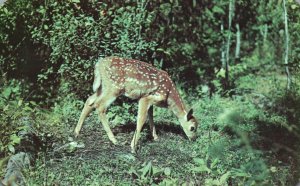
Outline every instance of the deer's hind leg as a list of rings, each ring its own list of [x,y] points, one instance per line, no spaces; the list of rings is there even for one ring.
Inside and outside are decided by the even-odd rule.
[[[93,95],[89,96],[89,97],[86,101],[84,107],[82,111],[78,122],[74,131],[75,135],[75,137],[78,137],[80,131],[84,122],[84,121],[87,117],[92,111],[95,107],[93,106],[95,101],[96,101],[97,97],[97,95],[95,92]]]
[[[104,92],[99,99],[98,98],[95,104],[97,108],[99,116],[99,118],[103,126],[103,127],[107,134],[110,140],[113,144],[117,144],[118,143],[115,137],[110,128],[108,118],[107,120],[106,112],[107,108],[114,102],[117,96],[116,95],[111,93],[112,92]]]
[[[158,139],[158,136],[156,132],[156,129],[154,124],[153,115],[153,106],[151,106],[148,111],[148,116],[149,120],[150,130],[152,136],[155,141],[159,140]]]

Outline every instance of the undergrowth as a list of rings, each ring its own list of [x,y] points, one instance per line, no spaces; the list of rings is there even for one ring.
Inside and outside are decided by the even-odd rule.
[[[132,113],[128,119],[126,114],[122,114],[126,110],[114,106],[110,109],[112,121],[116,123],[118,117],[124,118],[128,123],[119,125],[115,123],[113,130],[117,138],[121,142],[122,146],[112,146],[100,124],[96,119],[96,112],[86,121],[79,139],[72,139],[72,132],[75,125],[75,121],[68,121],[74,123],[69,128],[63,127],[64,134],[67,141],[61,141],[60,145],[69,142],[83,143],[85,147],[75,148],[75,150],[58,154],[49,148],[46,154],[40,153],[40,157],[35,167],[28,171],[30,184],[37,185],[42,183],[53,184],[68,184],[81,185],[100,184],[109,185],[113,184],[154,185],[202,184],[211,185],[275,185],[289,183],[290,165],[286,162],[274,161],[277,154],[258,148],[257,143],[265,143],[257,131],[257,121],[267,118],[267,114],[248,101],[236,100],[229,98],[223,98],[216,95],[211,98],[205,97],[193,102],[196,115],[200,122],[197,139],[194,143],[187,140],[181,130],[180,126],[172,122],[172,114],[168,110],[155,109],[155,118],[160,138],[158,142],[152,141],[149,132],[147,123],[143,131],[143,137],[138,154],[134,155],[130,153],[130,143],[135,127]],[[53,110],[60,109],[60,105],[56,105]],[[65,114],[61,111],[57,113]],[[62,131],[57,131],[59,135]],[[121,112],[112,114],[117,111]]]

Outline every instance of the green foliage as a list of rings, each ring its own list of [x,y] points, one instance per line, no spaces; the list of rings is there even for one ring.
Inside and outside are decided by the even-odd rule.
[[[299,79],[300,43],[299,2],[287,0],[288,24],[290,35],[289,67],[294,78],[294,85],[288,93],[285,89],[286,78],[283,72],[284,40],[284,23],[282,17],[282,1],[255,1],[235,0],[231,28],[229,29],[229,1],[177,1],[122,1],[118,2],[73,0],[67,1],[8,0],[0,9],[0,72],[9,78],[1,86],[0,109],[1,157],[15,153],[17,145],[21,142],[18,133],[23,130],[27,130],[24,120],[32,120],[32,128],[49,149],[50,153],[39,158],[33,172],[29,172],[29,184],[96,185],[102,184],[113,185],[123,184],[148,185],[273,185],[293,185],[300,170],[296,170],[299,151],[300,108]],[[115,55],[147,61],[159,68],[166,69],[175,81],[182,98],[194,108],[196,117],[200,120],[199,137],[196,141],[190,143],[184,140],[177,126],[178,122],[172,113],[166,109],[154,108],[154,121],[159,124],[168,124],[167,127],[161,127],[162,140],[157,143],[144,139],[140,158],[130,155],[121,147],[114,147],[102,140],[100,145],[92,143],[102,151],[90,149],[80,155],[81,147],[90,148],[91,141],[106,139],[102,129],[96,132],[88,130],[98,128],[98,117],[90,117],[85,123],[93,123],[84,127],[89,133],[85,135],[87,142],[74,141],[72,133],[83,106],[83,101],[91,92],[92,73],[93,67],[98,58],[111,55]],[[108,110],[108,116],[120,138],[128,144],[133,132],[121,133],[127,124],[136,122],[137,105],[122,98]],[[51,156],[50,171],[44,170],[47,164],[41,158],[47,159],[49,154],[59,154],[51,148],[67,145],[67,153],[75,155],[73,159],[69,156],[64,163],[54,162],[59,158]],[[229,50],[229,76],[230,86],[224,91],[226,75],[225,69],[221,68],[225,42],[231,34]],[[233,55],[237,42],[236,24],[239,25],[241,37],[240,49],[241,53],[239,57]],[[89,162],[85,164],[81,161],[82,155],[88,154]],[[15,78],[23,79],[16,82]],[[50,178],[45,183],[45,177]]]
[[[226,185],[229,183],[236,185],[244,184],[249,185],[265,185],[282,183],[286,175],[282,175],[276,179],[272,175],[277,172],[279,168],[281,172],[286,172],[286,167],[280,166],[276,163],[272,165],[273,167],[268,167],[266,160],[262,152],[256,149],[252,144],[260,143],[264,143],[262,137],[257,135],[257,127],[256,123],[261,120],[264,123],[274,123],[282,120],[282,116],[270,115],[247,100],[231,99],[226,99],[215,96],[211,99],[205,98],[198,102],[194,106],[198,113],[197,117],[201,118],[200,123],[201,138],[197,140],[201,147],[194,147],[195,150],[198,149],[205,152],[204,154],[200,153],[194,160],[194,165],[190,170],[199,175],[205,177],[205,183],[211,185]],[[275,157],[275,154],[270,155]]]
[[[113,29],[109,34],[113,35],[109,37],[111,42],[107,42],[107,48],[114,46],[113,47],[110,52],[109,50],[109,55],[113,54],[115,55],[133,58],[145,58],[146,54],[153,51],[156,44],[154,41],[147,41],[145,37],[148,31],[151,24],[154,20],[154,13],[146,10],[148,3],[147,1],[141,1],[136,3],[136,6],[117,7],[112,15],[112,23]],[[142,29],[146,29],[144,32],[143,34]],[[112,9],[108,11],[113,11]]]
[[[142,33],[142,29],[148,27],[153,20],[153,15],[148,13],[145,9],[147,5],[145,2],[137,3],[137,6],[117,6],[109,7],[107,3],[99,3],[93,2],[85,4],[97,13],[88,12],[76,2],[63,2],[49,1],[44,5],[39,7],[35,13],[38,26],[31,26],[31,32],[32,36],[35,41],[50,47],[51,51],[49,60],[45,61],[47,63],[45,69],[39,76],[39,80],[45,81],[54,74],[58,73],[64,80],[73,85],[80,83],[91,82],[92,77],[91,74],[95,61],[100,57],[114,55],[122,56],[130,58],[147,58],[146,54],[154,50],[155,42],[146,41],[145,37],[145,33]]]
[[[25,121],[31,119],[29,118],[35,110],[31,107],[36,104],[33,102],[24,102],[20,95],[20,82],[13,80],[9,83],[5,83],[1,89],[0,102],[0,110],[1,114],[0,123],[1,128],[0,133],[1,138],[0,141],[0,157],[6,156],[10,154],[14,154],[16,145],[20,144],[21,139],[17,132],[27,130],[29,126],[24,125]]]
[[[209,152],[208,156],[204,159],[200,158],[194,158],[194,165],[191,170],[191,171],[200,176],[205,176],[205,183],[211,185],[228,185],[229,182],[239,185],[241,184],[258,185],[256,184],[263,185],[268,183],[272,183],[268,168],[262,158],[258,153],[245,151],[245,149],[239,149],[234,146],[238,144],[230,144],[221,143],[226,146],[221,146],[219,141],[212,144],[209,148]],[[235,148],[236,152],[234,153],[232,152],[231,148]],[[223,158],[220,158],[220,154],[223,154]],[[218,154],[217,157],[215,155],[211,155],[215,153]],[[210,151],[213,149],[214,153]]]
[[[165,179],[165,184],[168,184],[175,183],[168,180],[168,182],[166,177],[169,177],[171,174],[171,169],[168,167],[164,168],[164,169],[154,166],[153,165],[151,161],[149,162],[144,162],[141,169],[135,170],[135,168],[131,167],[131,169],[129,171],[130,174],[135,174],[133,175],[137,176],[138,184],[145,185],[157,185],[154,183],[158,183]],[[163,185],[164,182],[163,182],[159,185]]]
[[[110,119],[110,121],[113,125],[114,126],[121,125],[119,124],[124,125],[128,123],[136,123],[137,108],[137,104],[136,103],[132,103],[124,102],[120,105],[114,105],[110,107],[108,112],[107,115]]]
[[[43,142],[49,139],[55,138],[54,140],[66,142],[68,141],[69,137],[73,136],[73,131],[74,127],[77,122],[80,115],[80,110],[83,106],[84,102],[74,99],[74,95],[70,94],[64,98],[60,101],[55,103],[53,107],[48,110],[44,110],[42,109],[37,111],[35,117],[35,122],[34,127],[37,133]]]

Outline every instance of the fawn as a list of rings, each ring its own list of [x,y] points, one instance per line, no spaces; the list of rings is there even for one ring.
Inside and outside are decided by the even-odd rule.
[[[150,64],[136,60],[117,57],[106,57],[98,61],[95,66],[93,88],[94,94],[89,97],[86,102],[75,130],[75,136],[78,136],[84,121],[91,111],[95,108],[98,110],[100,120],[110,140],[113,144],[117,144],[117,141],[109,126],[108,120],[106,116],[106,110],[118,96],[123,95],[132,99],[138,100],[138,111],[136,131],[135,132],[131,144],[132,153],[135,153],[142,128],[148,116],[149,118],[150,130],[154,139],[157,140],[158,138],[153,120],[153,105],[161,107],[165,107],[173,111],[179,120],[184,132],[190,140],[196,139],[196,132],[198,124],[193,114],[193,109],[187,111],[173,82],[165,71],[156,68]]]

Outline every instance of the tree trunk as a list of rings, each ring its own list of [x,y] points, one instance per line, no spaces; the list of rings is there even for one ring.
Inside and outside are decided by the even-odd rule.
[[[289,39],[288,24],[288,20],[286,6],[286,2],[287,1],[283,0],[284,17],[285,33],[285,57],[284,59],[285,69],[287,77],[287,88],[286,86],[287,91],[290,90],[291,86],[291,77],[288,65],[289,64],[288,60],[289,48]]]
[[[240,51],[241,37],[239,24],[236,24],[236,30],[237,28],[236,35],[236,47],[235,54],[235,58],[237,61],[240,57]]]
[[[222,66],[221,66],[224,70],[226,68],[226,64],[225,53],[225,41],[224,38],[222,42],[221,53],[221,60]],[[221,28],[221,32],[223,36],[224,30],[224,26],[222,21]]]
[[[226,48],[226,57],[225,74],[225,80],[226,82],[225,89],[228,89],[229,87],[229,62],[230,58],[229,56],[230,50],[231,38],[232,32],[231,34],[232,20],[234,12],[234,6],[235,2],[234,1],[236,0],[230,0],[229,3],[229,7],[228,22],[229,26],[228,27],[228,34]]]

